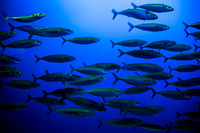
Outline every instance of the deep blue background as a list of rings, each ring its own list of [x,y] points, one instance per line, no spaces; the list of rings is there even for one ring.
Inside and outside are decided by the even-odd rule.
[[[186,38],[186,33],[183,31],[185,27],[181,21],[191,24],[199,21],[199,0],[184,1],[178,0],[174,1],[168,0],[164,1],[160,0],[134,0],[135,4],[139,5],[149,3],[163,3],[174,7],[175,11],[167,13],[157,13],[159,19],[152,21],[144,21],[119,15],[112,21],[113,15],[111,11],[113,9],[120,11],[128,8],[132,8],[130,0],[52,0],[8,0],[0,3],[1,7],[0,12],[4,12],[9,16],[21,16],[41,12],[47,15],[42,19],[28,24],[32,25],[43,26],[48,28],[55,27],[63,27],[73,30],[75,33],[64,37],[67,39],[78,37],[84,37],[88,36],[100,38],[100,42],[85,46],[67,42],[62,46],[62,38],[52,38],[35,36],[31,39],[37,39],[42,41],[44,45],[26,50],[6,48],[4,54],[21,58],[23,63],[11,66],[19,68],[23,72],[23,76],[16,79],[34,80],[31,75],[34,74],[38,77],[44,75],[47,68],[49,72],[70,72],[69,62],[64,64],[46,62],[42,60],[35,64],[35,54],[41,57],[53,54],[68,54],[76,57],[76,60],[70,63],[75,67],[82,67],[84,62],[89,65],[96,63],[110,62],[122,65],[122,61],[126,63],[134,63],[145,62],[158,64],[163,67],[165,72],[169,72],[168,65],[173,68],[180,65],[189,64],[196,64],[196,61],[179,61],[169,60],[164,64],[164,58],[150,59],[145,59],[135,58],[127,55],[117,58],[119,54],[118,47],[124,51],[129,51],[136,48],[130,48],[122,47],[117,45],[113,49],[109,40],[116,42],[131,39],[141,39],[150,42],[162,40],[171,40],[175,41],[179,44],[186,44],[192,46],[194,51],[193,43],[195,42],[193,37]],[[83,132],[86,133],[108,133],[113,132],[118,133],[129,132],[133,132],[133,128],[126,128],[112,127],[108,125],[104,125],[98,129],[98,123],[97,118],[106,121],[121,118],[119,114],[119,110],[108,108],[106,112],[96,112],[95,116],[87,118],[77,118],[60,115],[54,112],[46,117],[48,110],[45,106],[33,101],[28,102],[29,108],[25,110],[13,112],[0,112],[0,129],[6,133],[23,133],[27,132],[32,133],[73,133]],[[165,112],[149,117],[139,117],[131,115],[127,115],[127,117],[140,119],[147,123],[158,124],[163,125],[167,123],[176,121],[176,115],[175,111],[182,113],[199,110],[196,102],[200,99],[194,96],[192,100],[182,101],[178,101],[166,98],[160,95],[156,95],[155,99],[151,99],[152,91],[147,92],[139,95],[122,95],[118,98],[127,98],[141,102],[142,106],[161,106],[166,108]],[[42,90],[49,92],[53,90],[62,88],[62,84],[58,82],[46,82],[39,80],[41,87],[30,90],[23,90],[10,87],[5,85],[2,87],[3,91],[0,95],[0,103],[19,102],[26,103],[28,93],[33,97],[43,96]],[[131,22],[135,25],[143,23],[154,22],[168,25],[171,29],[161,32],[153,32],[143,31],[139,29],[134,29],[130,32],[128,32],[129,27],[127,22]],[[83,87],[85,91],[97,87],[114,87],[123,90],[132,86],[120,81],[114,86],[111,84],[115,80],[110,71],[105,77],[108,79],[95,85]],[[176,81],[178,76],[185,80],[192,77],[199,77],[199,71],[188,73],[181,73],[173,71],[175,78],[168,80],[170,83]],[[0,27],[2,31],[10,29],[7,23],[9,22],[15,26],[21,26],[26,24],[9,20],[5,22],[2,14],[0,14]],[[28,38],[28,34],[19,30],[14,30],[18,33],[14,38],[4,41],[7,45],[14,41]],[[164,81],[158,81],[158,83],[152,86],[156,91],[171,90],[175,90],[176,86],[168,86],[165,90],[164,85]],[[123,77],[130,75],[135,75],[134,71],[121,71],[116,75]],[[160,50],[165,56],[170,57],[178,53]],[[92,99],[96,101],[102,100],[100,98],[86,94],[82,97]],[[136,133],[149,133],[151,132],[140,128],[135,129]],[[75,107],[77,106],[66,100],[66,107]],[[187,28],[190,33],[198,30],[192,28]],[[10,81],[15,79],[0,79],[4,82]],[[73,73],[83,76],[87,76],[74,71]],[[171,130],[170,133],[177,133],[177,130]],[[199,86],[191,87],[192,88],[199,88]],[[189,88],[179,88],[185,90]]]

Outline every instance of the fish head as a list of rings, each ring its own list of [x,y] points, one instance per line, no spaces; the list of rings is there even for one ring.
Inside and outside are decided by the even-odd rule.
[[[169,11],[174,11],[174,8],[171,7],[167,5],[163,5],[166,10]]]
[[[95,38],[91,39],[95,42],[99,42],[101,40],[97,38]]]
[[[162,28],[165,30],[169,29],[169,26],[163,25],[162,24]]]
[[[40,87],[40,84],[38,83],[33,83],[33,86],[36,87]]]
[[[102,68],[100,68],[97,70],[105,74],[109,72],[108,71]]]
[[[13,74],[17,77],[19,77],[23,75],[23,73],[19,71],[13,71],[14,73]]]
[[[42,45],[42,41],[36,40],[34,42],[37,46]]]
[[[21,60],[17,58],[13,57],[10,57],[9,59],[11,63],[17,64],[21,63]]]
[[[62,28],[59,32],[63,34],[61,35],[68,35],[73,33],[73,31],[68,29]]]
[[[141,106],[141,103],[140,102],[136,102],[132,104],[134,105],[132,106],[138,106],[136,107]]]
[[[76,58],[72,56],[68,57],[65,58],[68,59],[71,61],[75,60]]]
[[[152,19],[158,19],[158,16],[155,14],[151,13],[150,15]]]
[[[184,95],[184,99],[192,99],[192,96],[190,95]]]
[[[34,14],[33,16],[39,19],[40,18],[42,18],[46,15],[43,13],[36,13],[38,14]]]

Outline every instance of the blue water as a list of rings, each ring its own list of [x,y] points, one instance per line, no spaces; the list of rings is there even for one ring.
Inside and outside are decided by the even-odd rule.
[[[142,59],[124,55],[118,59],[119,51],[116,49],[121,49],[124,51],[128,51],[139,48],[122,47],[117,45],[112,49],[111,39],[115,42],[132,39],[142,39],[149,43],[161,40],[170,40],[175,41],[179,44],[186,44],[193,47],[189,52],[194,51],[193,42],[195,42],[194,38],[190,36],[186,39],[185,27],[181,21],[191,24],[200,21],[199,17],[199,1],[195,0],[185,1],[178,0],[174,1],[168,0],[164,1],[160,0],[133,0],[138,5],[149,3],[163,3],[174,8],[174,12],[162,13],[157,13],[159,19],[150,21],[143,21],[121,15],[112,20],[113,14],[110,10],[114,9],[120,11],[128,8],[132,8],[131,4],[131,0],[53,0],[8,0],[0,3],[1,7],[0,12],[4,12],[9,16],[21,16],[41,12],[47,15],[43,18],[30,24],[49,28],[54,27],[61,27],[71,29],[74,33],[64,37],[68,39],[76,37],[85,37],[89,36],[99,38],[99,42],[87,46],[75,44],[67,42],[63,45],[60,37],[55,38],[35,36],[31,39],[37,39],[42,41],[43,45],[33,48],[24,50],[7,48],[4,54],[16,57],[22,59],[22,63],[13,66],[18,68],[23,72],[23,76],[15,79],[33,80],[32,73],[38,77],[44,75],[46,68],[50,73],[59,72],[70,72],[70,68],[69,63],[52,63],[41,60],[36,64],[34,55],[41,57],[53,54],[67,54],[76,57],[76,61],[70,62],[75,68],[82,67],[84,62],[89,65],[106,62],[114,63],[122,65],[122,61],[128,64],[133,63],[152,63],[157,64],[164,68],[164,72],[169,72],[168,65],[173,68],[179,65],[192,64],[196,64],[196,60],[190,61],[181,61],[169,60],[164,64],[164,58],[148,59]],[[10,87],[5,85],[2,87],[3,91],[0,95],[0,103],[19,102],[28,104],[29,108],[24,110],[13,112],[0,112],[0,133],[7,133],[81,133],[125,133],[133,132],[138,133],[152,133],[142,128],[137,128],[134,130],[130,128],[113,127],[105,124],[101,128],[97,128],[98,124],[97,117],[104,121],[122,118],[119,114],[119,110],[108,108],[106,112],[96,112],[95,116],[87,118],[79,118],[64,116],[54,112],[47,116],[48,108],[45,106],[34,101],[26,102],[28,93],[33,97],[38,97],[43,96],[42,90],[49,92],[64,87],[60,82],[46,82],[39,79],[37,82],[41,84],[41,87],[29,90],[24,90]],[[165,112],[149,117],[140,117],[128,114],[126,118],[135,118],[143,120],[146,123],[158,124],[163,126],[169,122],[173,122],[177,120],[175,111],[182,113],[199,110],[196,102],[200,99],[194,96],[191,100],[177,101],[158,95],[153,99],[151,99],[152,91],[149,91],[142,94],[136,95],[120,95],[119,98],[126,98],[141,102],[142,106],[161,106],[167,109]],[[152,32],[144,31],[135,28],[131,32],[127,32],[129,28],[128,21],[135,25],[147,22],[154,22],[168,25],[171,29],[161,32]],[[111,73],[117,70],[113,70],[104,76],[108,79],[95,85],[86,86],[82,87],[85,91],[97,87],[112,87],[124,90],[132,86],[120,81],[114,86],[112,85],[114,78]],[[173,71],[174,78],[167,81],[171,82],[177,81],[177,77],[184,79],[188,79],[194,77],[199,77],[200,71],[186,73],[182,73]],[[0,27],[2,31],[11,29],[7,23],[9,22],[15,26],[21,26],[26,24],[10,20],[3,22],[4,18],[2,14],[0,16]],[[29,34],[16,29],[17,34],[15,37],[4,41],[7,45],[11,42],[28,38]],[[174,90],[177,88],[171,85],[164,89],[165,81],[159,81],[156,85],[151,86],[157,91],[170,90]],[[134,71],[126,71],[120,70],[117,74],[119,77],[132,76],[136,75]],[[85,93],[82,97],[98,101],[103,99]],[[179,53],[160,50],[165,56],[170,57]],[[173,129],[169,133],[192,133],[196,131],[180,131]],[[66,100],[66,107],[78,107]],[[188,32],[194,32],[199,30],[192,28],[188,28]],[[72,73],[85,77],[86,75],[73,71]],[[1,79],[4,82],[11,81],[14,79]],[[188,88],[178,88],[181,90],[187,90]],[[189,88],[199,88],[198,86]],[[51,107],[54,109],[61,107]],[[182,116],[178,119],[186,118]],[[114,98],[105,98],[109,100]],[[142,71],[137,73],[143,74]]]

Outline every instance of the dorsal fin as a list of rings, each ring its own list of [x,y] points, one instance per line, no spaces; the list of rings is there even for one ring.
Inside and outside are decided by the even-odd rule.
[[[48,70],[46,69],[45,73],[46,71],[46,74],[49,74]]]

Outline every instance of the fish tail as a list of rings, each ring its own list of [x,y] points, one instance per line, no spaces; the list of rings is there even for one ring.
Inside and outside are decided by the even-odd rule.
[[[112,13],[114,14],[113,19],[114,20],[118,13],[115,9],[112,9]]]
[[[168,67],[170,70],[169,74],[170,73],[171,75],[172,70],[171,66],[169,66]]]
[[[37,55],[33,55],[37,58],[36,59],[35,63],[39,62],[40,59]]]
[[[124,62],[121,63],[125,66],[128,65]]]
[[[198,38],[199,37],[195,37],[195,42],[197,42]]]
[[[3,14],[5,18],[4,21],[8,20],[10,18],[4,13],[6,12],[2,12],[2,14]]]
[[[114,48],[115,44],[111,39],[110,41],[112,44],[112,48]]]
[[[46,98],[48,94],[45,90],[43,90],[41,91],[45,94],[44,95],[43,97]]]
[[[87,67],[86,63],[84,61],[83,63],[84,67]]]
[[[71,64],[69,64],[71,69],[70,74],[73,72],[74,68]]]
[[[124,53],[122,50],[118,49],[118,51],[120,52],[120,56],[119,54],[118,58],[122,56]]]
[[[116,83],[119,79],[115,73],[112,73],[115,79],[115,82],[114,80],[113,85],[117,84]]]
[[[191,34],[189,33],[185,30],[184,31],[186,32],[186,37],[187,37]]]
[[[30,40],[34,34],[30,32],[29,31],[29,35],[28,40]]]
[[[185,29],[183,30],[185,30],[190,26],[184,22],[181,22],[185,25]]]
[[[165,80],[164,80],[166,84],[165,87],[165,89],[168,85],[169,87],[169,82]]]
[[[65,96],[64,92],[61,92],[62,97],[60,101],[58,102],[61,103],[66,99],[67,99],[66,94]]]
[[[128,22],[128,24],[130,27],[129,32],[135,27],[132,23]]]
[[[121,68],[117,68],[116,74],[117,73],[118,73]]]
[[[182,115],[177,111],[176,110],[177,117],[176,115],[176,119],[180,117]]]
[[[134,3],[132,2],[131,2],[131,4],[135,10],[138,6]]]
[[[123,112],[123,109],[121,104],[119,105],[120,107],[120,116]]]
[[[168,133],[172,128],[172,127],[166,124],[165,125],[167,128],[167,132],[165,133]]]
[[[61,37],[63,41],[62,44],[63,46],[64,44],[67,40],[63,37]]]
[[[196,52],[199,47],[200,49],[199,45],[198,47],[194,42],[193,44],[195,48],[194,52],[195,51]]]
[[[4,43],[2,42],[0,42],[0,46],[2,47],[2,53],[3,53],[6,47]]]
[[[33,74],[32,75],[33,79],[34,78],[33,82],[35,83],[36,82],[38,78]]]
[[[12,24],[8,23],[9,27],[10,25],[11,30],[9,31],[13,31],[16,27],[15,28]]]
[[[166,56],[162,56],[165,58],[164,63],[166,63],[168,59]]]
[[[103,125],[103,121],[101,121],[98,117],[97,119],[99,123],[98,128],[99,128]]]
[[[33,98],[29,95],[31,94],[27,94],[28,97],[27,102],[28,102]]]
[[[48,115],[52,112],[53,112],[53,109],[49,106],[46,107],[50,110],[45,114]]]
[[[151,89],[153,93],[152,98],[153,99],[157,93],[152,87]]]

